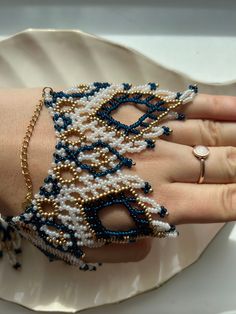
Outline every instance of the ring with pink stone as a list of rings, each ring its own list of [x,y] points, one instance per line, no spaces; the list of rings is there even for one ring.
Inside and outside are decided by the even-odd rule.
[[[203,183],[205,175],[205,161],[208,157],[210,152],[208,148],[208,147],[201,145],[197,145],[193,147],[193,152],[194,156],[200,160],[200,172],[199,176],[198,181],[199,184]]]

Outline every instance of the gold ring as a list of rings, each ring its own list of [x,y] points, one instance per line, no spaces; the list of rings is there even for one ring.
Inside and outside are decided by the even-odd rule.
[[[208,148],[208,147],[201,145],[197,145],[193,147],[193,152],[194,156],[200,160],[200,173],[199,178],[197,183],[201,184],[202,182],[203,184],[205,173],[205,161],[208,157],[210,152]]]

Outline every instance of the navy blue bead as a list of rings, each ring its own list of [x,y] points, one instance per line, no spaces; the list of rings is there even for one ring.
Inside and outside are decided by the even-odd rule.
[[[177,91],[176,98],[177,99],[179,99],[181,97],[182,93],[178,92]]]
[[[148,85],[150,85],[151,90],[156,90],[157,86],[156,83],[149,82]]]
[[[124,89],[125,90],[129,90],[131,88],[131,84],[127,83],[123,83]]]
[[[12,266],[16,269],[20,268],[21,266],[22,265],[18,262],[16,263]]]
[[[163,130],[164,128],[164,133],[162,134],[166,135],[170,135],[171,133],[170,128],[165,126],[162,126]]]
[[[193,90],[195,93],[198,93],[198,89],[197,85],[189,85],[189,89]]]
[[[145,141],[147,144],[147,148],[154,148],[155,146],[155,141],[151,139],[146,139]]]
[[[175,231],[176,229],[175,225],[170,225],[170,228],[169,233],[171,231]]]
[[[181,120],[185,120],[186,116],[185,118],[185,114],[181,113],[178,113],[178,118],[176,119]]]
[[[141,189],[143,190],[145,194],[149,193],[150,189],[151,189],[151,185],[147,182],[145,182],[145,184],[144,188]]]
[[[167,212],[167,209],[163,206],[161,206],[161,211],[158,213],[161,218],[164,218]]]

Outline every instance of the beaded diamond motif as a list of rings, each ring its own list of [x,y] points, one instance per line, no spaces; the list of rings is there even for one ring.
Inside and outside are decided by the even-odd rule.
[[[190,102],[197,92],[197,87],[190,85],[184,93],[161,90],[156,83],[150,83],[138,86],[133,86],[128,83],[115,84],[104,82],[94,82],[81,85],[59,92],[51,91],[46,92],[44,103],[52,117],[56,136],[56,144],[52,164],[44,183],[21,215],[13,217],[7,221],[18,230],[22,236],[28,239],[48,256],[51,260],[61,259],[72,265],[79,265],[82,270],[95,270],[97,265],[83,262],[83,247],[98,247],[113,242],[126,243],[135,241],[139,238],[150,236],[155,237],[176,237],[178,233],[175,227],[163,221],[164,216],[168,213],[166,208],[146,195],[152,191],[150,184],[139,177],[123,171],[125,168],[129,169],[135,165],[135,161],[127,157],[127,153],[139,153],[144,150],[153,148],[158,137],[162,135],[169,135],[171,131],[168,127],[158,125],[161,119],[184,119],[184,115],[176,112],[175,108],[182,104]],[[125,231],[116,231],[106,228],[102,223],[99,217],[100,209],[117,206],[123,206],[128,211],[134,222],[135,227]],[[113,113],[121,107],[131,105],[140,107],[142,114],[138,120],[129,125],[120,122],[113,117]]]

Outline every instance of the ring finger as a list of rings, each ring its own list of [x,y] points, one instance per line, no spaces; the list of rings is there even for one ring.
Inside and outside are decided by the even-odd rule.
[[[227,146],[225,147],[208,147],[209,151],[208,157],[205,161],[205,170],[204,183],[236,183],[236,148],[232,146]],[[192,147],[184,145],[173,143],[166,143],[170,145],[168,149],[172,150],[173,158],[169,160],[168,164],[168,168],[166,171],[167,178],[169,182],[176,182],[197,183],[199,177],[200,171],[200,160],[194,156]]]

